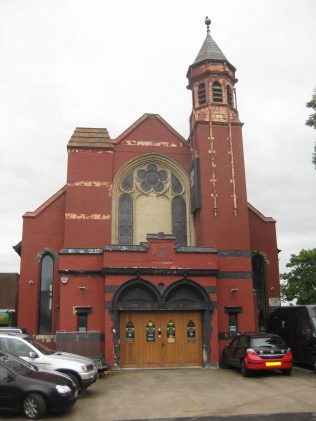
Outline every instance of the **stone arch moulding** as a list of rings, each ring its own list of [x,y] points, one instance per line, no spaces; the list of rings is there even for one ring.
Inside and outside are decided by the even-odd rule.
[[[56,252],[53,249],[49,248],[45,248],[41,250],[37,253],[35,259],[37,262],[41,262],[42,258],[46,255],[50,255],[55,263],[56,262],[58,261],[58,256]]]
[[[122,182],[129,173],[139,167],[151,163],[167,168],[179,179],[183,186],[185,200],[187,207],[186,217],[187,231],[187,244],[192,246],[195,245],[194,225],[191,211],[190,188],[189,175],[181,165],[176,161],[166,156],[154,153],[149,153],[131,160],[122,166],[118,171],[113,181],[112,194],[112,222],[111,233],[112,231],[111,240],[112,244],[118,244],[118,200],[121,194],[120,186]]]
[[[173,283],[168,287],[167,287],[163,293],[162,300],[165,304],[168,309],[181,310],[214,310],[214,303],[211,302],[207,293],[205,289],[195,282],[189,279],[185,278],[177,281]]]
[[[157,308],[159,308],[159,304],[161,300],[161,297],[157,288],[152,284],[148,281],[137,277],[126,282],[118,288],[113,298],[112,305],[112,311],[123,310],[151,310]]]
[[[270,263],[269,258],[267,254],[260,250],[254,250],[256,251],[252,252],[251,256],[252,258],[258,256],[259,256],[263,259],[264,263],[268,264]]]

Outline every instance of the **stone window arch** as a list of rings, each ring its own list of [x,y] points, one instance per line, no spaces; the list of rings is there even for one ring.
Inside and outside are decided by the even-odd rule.
[[[161,155],[149,154],[130,162],[117,174],[113,184],[112,223],[112,244],[135,245],[146,241],[147,234],[159,233],[172,234],[176,235],[176,243],[180,245],[193,245],[193,226],[190,208],[190,193],[188,176],[178,164]]]

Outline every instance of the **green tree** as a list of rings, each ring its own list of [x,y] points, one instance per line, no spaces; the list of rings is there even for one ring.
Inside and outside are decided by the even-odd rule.
[[[316,128],[316,88],[312,97],[312,99],[308,102],[306,103],[306,107],[313,109],[314,111],[305,122],[306,125],[314,128],[315,130]],[[314,152],[312,156],[312,161],[316,169],[316,142],[314,145]]]
[[[281,278],[285,283],[281,284],[281,296],[283,300],[292,301],[293,299],[297,299],[297,304],[316,304],[316,248],[308,250],[302,249],[298,255],[292,254],[290,260],[285,266],[292,269],[289,272],[280,274]]]

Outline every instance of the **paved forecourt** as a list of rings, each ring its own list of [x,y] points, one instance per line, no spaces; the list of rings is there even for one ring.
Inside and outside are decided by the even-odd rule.
[[[292,376],[288,377],[276,372],[269,372],[247,378],[243,378],[238,370],[232,369],[180,369],[158,370],[124,370],[113,372],[110,376],[102,377],[81,396],[73,408],[65,413],[48,415],[46,419],[51,420],[84,421],[89,420],[97,421],[132,420],[168,418],[174,419],[183,417],[197,420],[201,417],[218,417],[230,415],[234,416],[250,414],[279,414],[279,419],[286,419],[286,414],[297,414],[296,418],[287,416],[289,420],[309,419],[304,414],[299,419],[299,413],[311,414],[309,418],[316,421],[316,373],[306,369],[295,367]],[[1,414],[0,419],[9,420],[24,420],[21,416],[9,416]],[[262,417],[270,420],[278,418]]]

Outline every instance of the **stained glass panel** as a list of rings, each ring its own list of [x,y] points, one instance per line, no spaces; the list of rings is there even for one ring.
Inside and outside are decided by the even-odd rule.
[[[119,202],[119,210],[118,233],[118,244],[124,244],[129,245],[133,244],[133,201],[131,196],[125,194],[120,197]]]
[[[182,197],[175,197],[172,201],[172,223],[173,233],[176,237],[176,243],[180,245],[187,245],[187,238],[186,215],[186,204]]]

